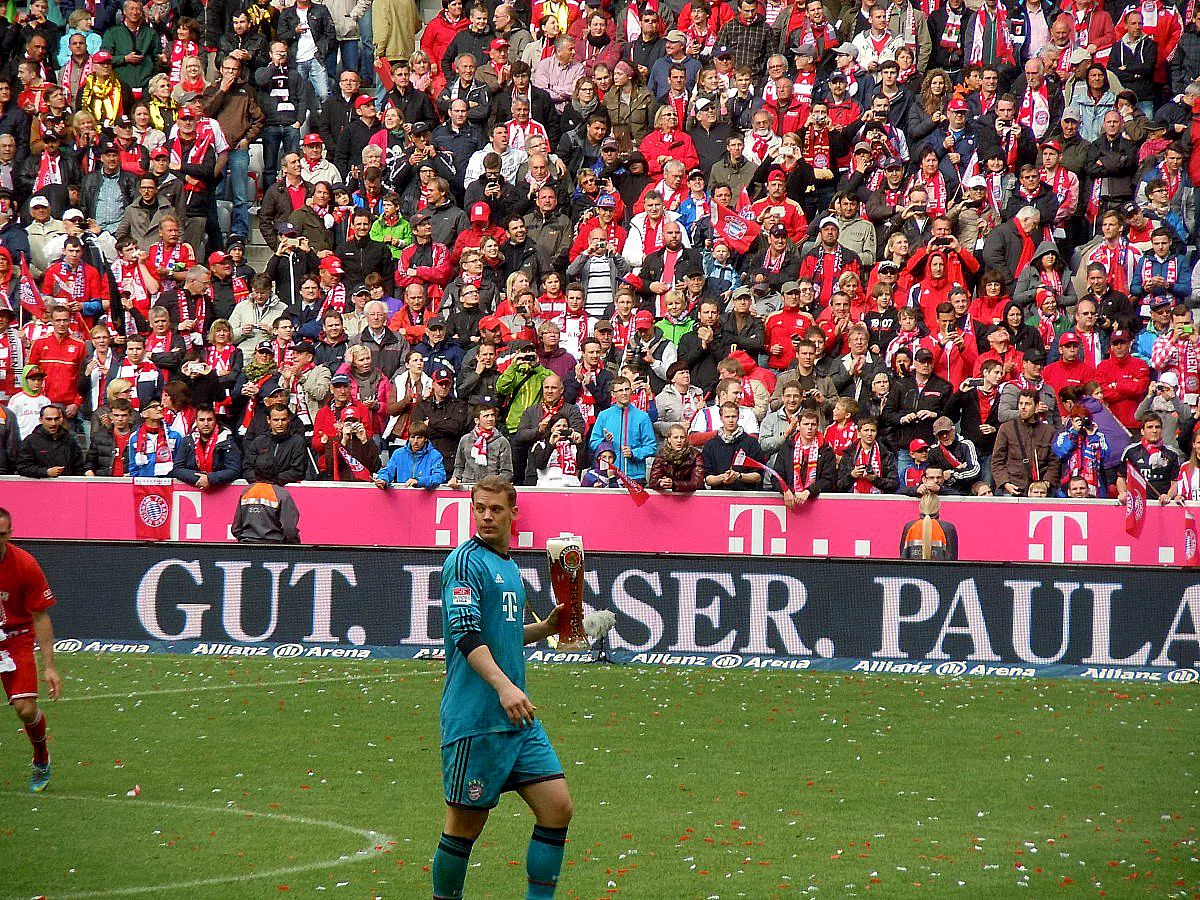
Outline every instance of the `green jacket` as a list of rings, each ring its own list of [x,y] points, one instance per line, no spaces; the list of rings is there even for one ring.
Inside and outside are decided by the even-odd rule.
[[[676,324],[672,324],[668,319],[664,318],[660,319],[656,324],[657,330],[668,340],[677,346],[683,336],[693,331],[696,324],[695,320],[690,317],[685,317],[684,320]]]
[[[156,32],[144,22],[135,37],[124,23],[109,26],[103,37],[102,48],[112,53],[115,73],[124,84],[131,88],[145,88],[150,78],[155,74],[156,58],[161,49]],[[123,58],[128,54],[135,51],[143,55],[143,59],[138,64],[129,64]]]
[[[385,244],[390,251],[393,259],[399,260],[404,249],[413,243],[413,239],[411,227],[404,217],[400,216],[396,224],[386,227],[381,216],[372,224],[369,236],[371,240]],[[390,238],[399,238],[401,242],[397,245],[386,242]]]
[[[542,384],[552,373],[540,365],[531,366],[523,363],[513,363],[506,368],[497,381],[497,390],[501,398],[507,399],[509,403],[508,411],[505,420],[510,434],[514,434],[526,409],[541,400]]]

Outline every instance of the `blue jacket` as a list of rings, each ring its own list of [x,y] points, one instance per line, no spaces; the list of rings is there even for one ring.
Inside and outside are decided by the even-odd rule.
[[[593,427],[590,442],[590,448],[593,454],[605,439],[605,432],[609,432],[617,456],[616,465],[630,478],[644,482],[647,476],[645,460],[657,453],[657,442],[649,415],[632,405],[624,408],[613,404],[599,414]],[[632,459],[626,459],[621,450],[625,446],[631,447]]]
[[[402,446],[392,453],[387,463],[374,477],[390,484],[401,484],[414,477],[421,488],[435,488],[447,481],[444,463],[441,453],[428,441],[421,452],[415,454],[408,445]]]
[[[1152,250],[1143,255],[1136,264],[1130,292],[1134,296],[1158,296],[1170,294],[1180,300],[1186,300],[1191,292],[1191,270],[1183,256],[1172,256],[1160,261]],[[1146,289],[1143,284],[1144,274],[1161,277],[1169,281],[1168,274],[1168,266],[1173,260],[1176,265],[1176,274],[1175,283],[1163,288]]]
[[[127,463],[128,474],[133,477],[175,477],[175,470],[181,468],[191,470],[195,469],[194,451],[190,439],[176,431],[163,426],[172,453],[173,468],[170,472],[155,476],[155,460],[151,458],[140,464],[137,459],[137,447],[145,426],[138,427],[130,437],[127,447]]]

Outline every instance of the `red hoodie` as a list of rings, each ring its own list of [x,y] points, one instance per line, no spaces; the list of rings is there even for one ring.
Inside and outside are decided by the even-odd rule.
[[[1096,379],[1101,385],[1105,402],[1116,418],[1127,428],[1135,430],[1141,426],[1134,414],[1141,400],[1146,396],[1150,379],[1149,368],[1145,361],[1128,354],[1123,358],[1111,356],[1103,361],[1095,370]]]

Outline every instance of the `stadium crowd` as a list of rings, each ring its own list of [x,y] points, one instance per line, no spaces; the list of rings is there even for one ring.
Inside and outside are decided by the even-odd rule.
[[[671,491],[780,489],[790,505],[833,492],[1124,498],[1133,466],[1153,499],[1200,499],[1200,468],[1192,440],[1200,383],[1197,185],[1200,181],[1200,5],[1047,0],[787,2],[553,0],[467,7],[451,0],[425,24],[412,0],[58,0],[33,0],[0,32],[0,378],[0,473],[30,477],[167,475],[206,489],[253,475],[268,457],[279,484],[317,478],[433,488],[497,474],[531,485]]]

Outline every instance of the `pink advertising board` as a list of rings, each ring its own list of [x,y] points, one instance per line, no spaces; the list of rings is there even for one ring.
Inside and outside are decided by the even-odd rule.
[[[542,550],[547,539],[565,531],[582,535],[589,552],[810,557],[896,558],[902,524],[917,515],[912,498],[831,495],[789,512],[776,495],[702,492],[690,497],[654,495],[639,508],[622,492],[528,490],[522,488],[516,547]],[[1045,501],[951,498],[943,504],[942,517],[958,527],[961,560],[1179,566],[1183,561],[1184,509],[1151,505],[1139,537],[1126,534],[1124,510],[1113,501]],[[382,490],[366,485],[324,485],[315,483],[288,487],[301,511],[300,532],[305,544],[447,549],[470,536],[469,496],[463,491]],[[135,540],[133,492],[129,481],[84,478],[38,481],[0,476],[0,505],[13,513],[15,539],[88,540]],[[207,493],[178,484],[174,490],[170,527],[173,542],[222,542],[231,540],[228,529],[241,487],[234,485]]]

